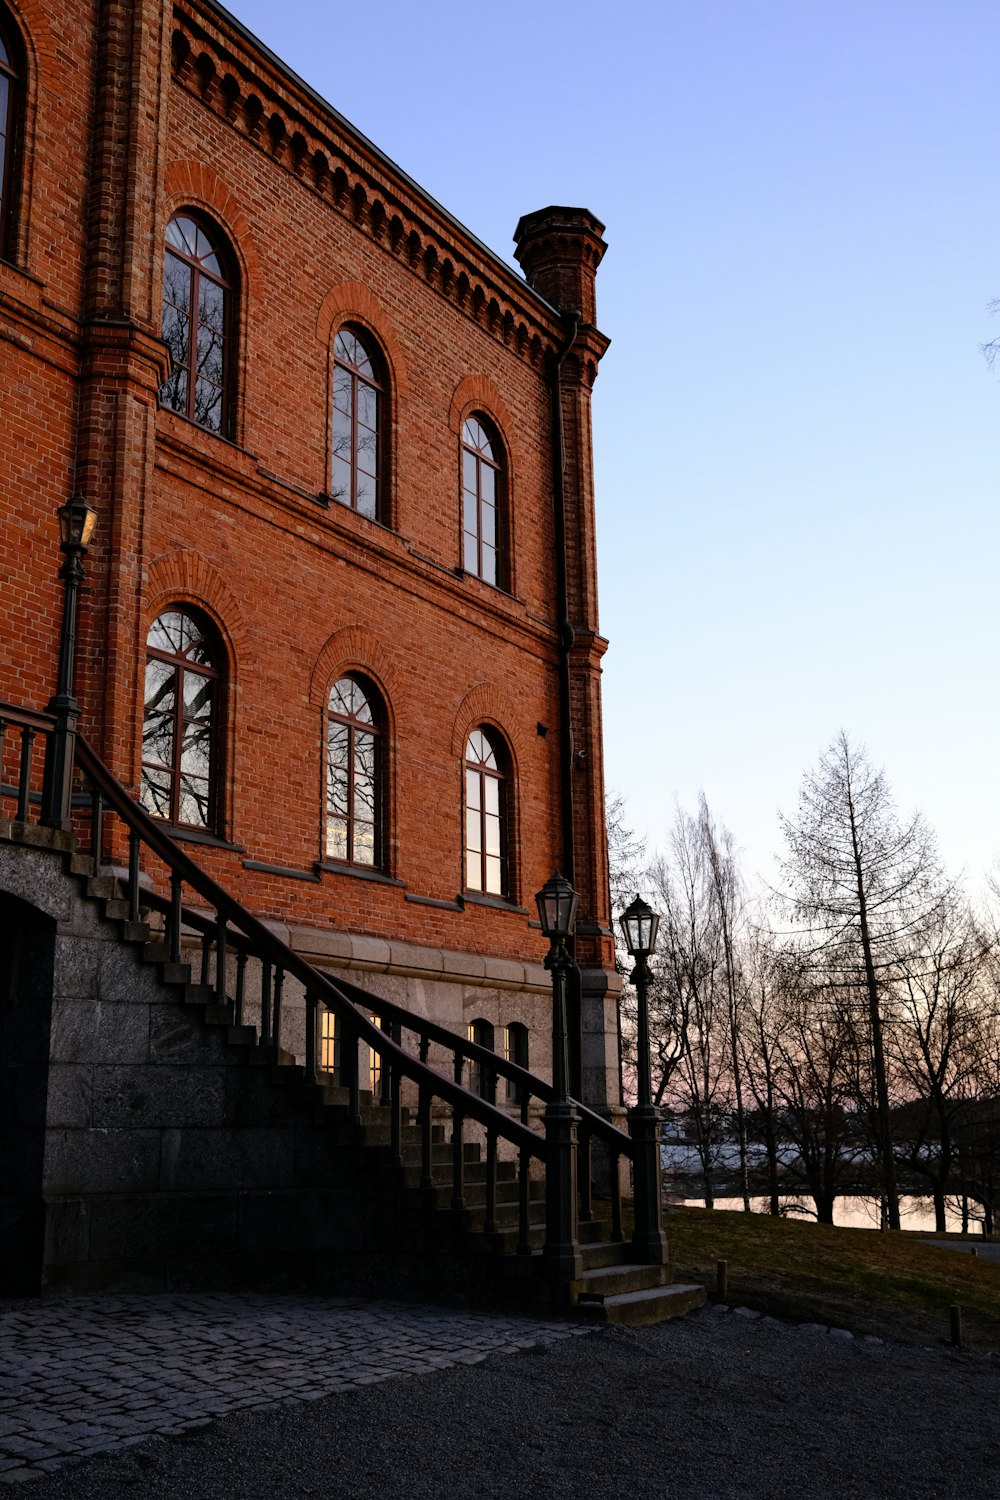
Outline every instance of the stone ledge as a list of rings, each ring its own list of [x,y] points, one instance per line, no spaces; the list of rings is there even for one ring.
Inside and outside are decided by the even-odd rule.
[[[551,980],[542,965],[488,955],[461,952],[369,937],[341,931],[292,925],[288,927],[286,940],[294,951],[320,967],[384,973],[396,976],[544,994],[551,994]]]

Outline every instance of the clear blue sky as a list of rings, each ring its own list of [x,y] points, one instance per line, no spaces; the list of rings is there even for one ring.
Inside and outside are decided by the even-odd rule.
[[[386,0],[380,7],[232,0],[238,17],[480,237],[505,256],[518,215],[551,202],[586,204],[606,222],[610,248],[598,277],[599,324],[613,339],[594,393],[603,631],[613,643],[605,660],[606,776],[653,847],[666,841],[675,796],[692,807],[700,787],[744,848],[748,867],[771,875],[778,807],[793,812],[801,775],[843,725],[885,766],[902,809],[923,808],[950,863],[977,883],[1000,849],[998,809],[1000,379],[987,372],[978,344],[1000,332],[985,307],[1000,291],[1000,7],[985,1],[713,0],[624,5],[516,0],[492,11]]]

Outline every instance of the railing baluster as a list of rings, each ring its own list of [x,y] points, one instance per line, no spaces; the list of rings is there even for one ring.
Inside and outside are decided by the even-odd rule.
[[[305,998],[306,1014],[305,1058],[306,1081],[311,1084],[317,1084],[317,1036],[318,1002],[314,992],[307,990]]]
[[[622,1214],[620,1176],[620,1153],[614,1151],[610,1154],[611,1170],[611,1192],[612,1226],[611,1238],[614,1243],[623,1241],[622,1224]]]
[[[245,948],[241,947],[236,950],[236,984],[234,1006],[234,1025],[243,1026],[244,1020],[245,979],[248,956]]]
[[[523,1147],[519,1153],[518,1192],[518,1236],[517,1255],[530,1255],[530,1155]],[[519,1086],[521,1123],[527,1127],[529,1119],[529,1093],[526,1087]]]
[[[284,979],[284,969],[276,966],[273,999],[272,1032],[272,1041],[276,1054],[280,1049],[282,1010],[282,999]]]
[[[172,964],[179,964],[181,960],[182,896],[182,878],[178,872],[172,871],[171,879],[170,911],[168,921],[169,959]]]
[[[20,822],[27,822],[32,751],[36,730],[25,725],[22,730],[20,768],[16,820]]]
[[[427,1085],[420,1083],[421,1139],[421,1188],[427,1191],[433,1190],[431,1108],[430,1093]]]
[[[139,922],[139,884],[140,862],[140,837],[138,831],[134,828],[129,830],[128,898],[129,910],[129,921],[135,923]]]
[[[419,1040],[419,1056],[422,1063],[426,1064],[429,1051],[429,1037],[425,1034],[421,1034]],[[423,1119],[423,1113],[425,1102],[425,1097],[422,1091],[418,1094],[417,1124],[421,1124]]]
[[[7,721],[0,717],[0,805],[2,805],[3,791],[3,776],[5,744],[5,733],[7,726]]]
[[[215,998],[217,1004],[225,1005],[227,997],[226,993],[227,985],[227,923],[224,916],[220,911],[217,922],[216,951]]]
[[[464,1115],[459,1112],[452,1115],[452,1208],[456,1213],[464,1210]]]
[[[386,1055],[383,1051],[380,1055],[379,1068],[379,1103],[381,1107],[386,1107],[390,1104],[391,1088],[391,1082]],[[380,1024],[380,1031],[392,1038],[392,1022],[388,1019],[381,1019]]]
[[[347,1072],[347,1085],[349,1096],[349,1116],[352,1124],[361,1125],[360,1092],[359,1036],[357,1030],[353,1027],[345,1025],[344,1031],[345,1065]]]
[[[523,1148],[519,1153],[518,1192],[518,1232],[517,1255],[530,1255],[530,1154]]]
[[[90,855],[96,873],[101,862],[103,837],[103,817],[104,799],[99,789],[93,784],[92,788],[91,805]]]
[[[486,1138],[486,1195],[484,1233],[493,1235],[497,1233],[496,1214],[496,1187],[497,1141],[495,1128],[488,1128]]]
[[[578,1180],[579,1220],[589,1220],[593,1219],[592,1202],[591,1133],[584,1128],[580,1132],[578,1147]]]
[[[270,961],[265,960],[262,964],[261,987],[261,1008],[260,1043],[262,1047],[270,1046],[271,1037],[271,1004],[272,966]]]
[[[397,1164],[401,1163],[402,1157],[401,1131],[402,1127],[401,1112],[401,1081],[399,1071],[395,1064],[389,1063],[390,1085],[391,1138],[390,1145],[392,1156]]]

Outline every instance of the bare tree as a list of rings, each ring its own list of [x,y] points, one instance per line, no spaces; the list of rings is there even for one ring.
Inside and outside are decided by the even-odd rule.
[[[890,1228],[900,1228],[883,1031],[883,1006],[897,958],[913,934],[926,926],[943,899],[941,871],[934,840],[919,813],[903,824],[897,817],[885,775],[872,767],[863,748],[853,745],[842,730],[813,770],[805,774],[796,819],[780,816],[788,852],[782,866],[788,885],[788,903],[797,922],[799,951],[814,975],[821,975],[828,990],[859,988],[866,1000],[878,1128],[878,1153]]]
[[[887,1031],[887,1050],[905,1079],[907,1099],[897,1112],[904,1159],[909,1170],[926,1179],[933,1199],[937,1231],[945,1231],[945,1198],[952,1190],[952,1178],[957,1163],[961,1125],[974,1099],[984,1040],[984,1000],[981,984],[985,948],[968,911],[956,901],[943,906],[929,930],[915,934],[909,950],[899,957],[892,1022]]]
[[[786,1055],[790,1021],[788,1001],[789,982],[787,972],[770,934],[761,926],[753,935],[746,957],[747,982],[739,1040],[742,1065],[753,1106],[755,1137],[763,1145],[769,1209],[772,1216],[780,1215],[781,1131],[782,1114],[780,1085],[782,1065]]]
[[[698,835],[714,906],[721,951],[728,1019],[730,1064],[737,1131],[741,1187],[744,1210],[750,1212],[747,1133],[743,1094],[743,1067],[740,1040],[741,1013],[745,997],[745,984],[738,949],[742,931],[745,902],[732,835],[726,827],[716,828],[703,791],[699,798]]]
[[[834,1002],[828,992],[816,994],[804,978],[783,990],[789,1009],[779,1044],[781,1064],[777,1076],[777,1091],[783,1105],[783,1123],[798,1153],[786,1164],[790,1177],[798,1178],[814,1201],[818,1223],[832,1224],[835,1201],[853,1177],[856,1168],[846,1059],[855,1042],[855,1029],[849,1006]]]
[[[658,1069],[656,1102],[668,1097],[691,1123],[702,1172],[706,1207],[714,1206],[714,1182],[723,1145],[726,1116],[727,1039],[722,947],[716,907],[697,821],[678,808],[670,842],[669,858],[657,857],[648,873],[653,896],[661,914],[653,991],[658,1009],[650,1012],[654,1067]]]

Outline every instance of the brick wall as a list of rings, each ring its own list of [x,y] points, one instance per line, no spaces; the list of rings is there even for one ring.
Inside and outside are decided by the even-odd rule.
[[[0,444],[0,500],[12,564],[3,604],[0,696],[42,707],[54,684],[60,595],[53,512],[77,488],[100,510],[81,614],[77,685],[85,730],[123,781],[138,786],[145,632],[169,603],[194,604],[216,622],[229,659],[222,833],[230,848],[198,849],[206,864],[255,910],[313,928],[392,937],[433,948],[538,961],[544,952],[531,897],[562,857],[558,622],[552,489],[551,371],[567,327],[544,302],[275,66],[209,5],[113,0],[87,6],[20,0],[12,10],[30,54],[16,268],[0,265],[0,410],[13,440]],[[239,280],[232,442],[156,406],[165,365],[159,338],[163,236],[171,214],[186,207],[209,216],[229,242]],[[597,675],[600,655],[593,560],[589,388],[603,343],[568,367],[572,487],[571,594],[588,647],[576,663],[574,743],[581,780],[575,816],[586,964],[610,972]],[[322,715],[331,683],[350,668],[368,674],[383,692],[390,725],[388,884],[312,869],[322,852]],[[387,527],[328,501],[332,336],[348,320],[377,339],[390,375]],[[515,771],[511,841],[514,881],[506,910],[462,903],[462,751],[468,731],[484,720],[503,732]],[[489,414],[503,439],[509,498],[510,594],[460,574],[459,449],[462,420],[472,409]],[[305,879],[245,868],[246,860],[313,876]]]

